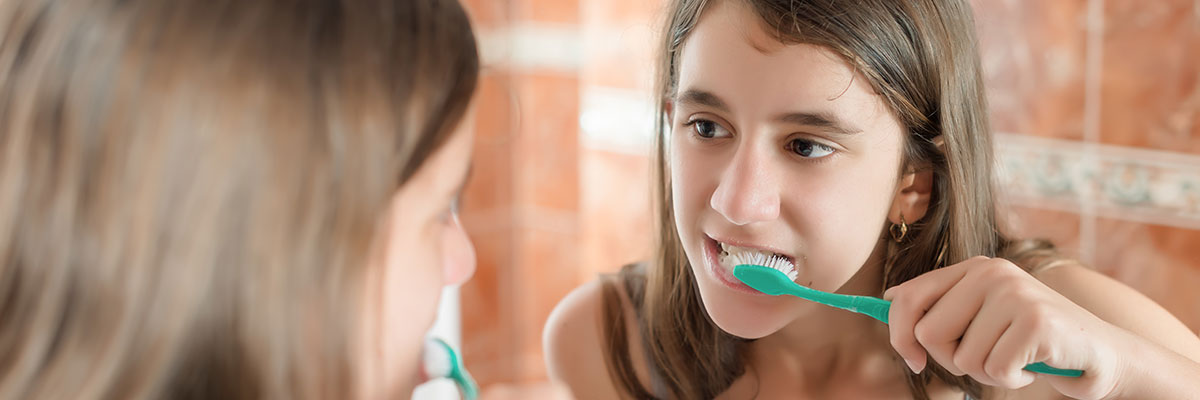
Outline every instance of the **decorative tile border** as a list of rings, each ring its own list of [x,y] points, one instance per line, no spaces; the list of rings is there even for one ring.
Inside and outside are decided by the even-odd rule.
[[[1079,213],[1085,209],[1094,210],[1095,216],[1200,230],[1200,156],[1177,153],[1069,141],[1014,134],[997,134],[997,153],[1000,166],[999,180],[1002,193],[1011,203],[1036,208],[1047,208]]]

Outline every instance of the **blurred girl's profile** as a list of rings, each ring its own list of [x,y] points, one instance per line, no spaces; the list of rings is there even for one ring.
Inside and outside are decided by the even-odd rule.
[[[312,0],[288,2],[257,0],[0,0],[0,398],[77,399],[406,398],[416,380],[422,337],[432,322],[441,287],[467,279],[474,269],[474,254],[452,207],[467,172],[472,135],[457,127],[469,106],[479,69],[476,45],[465,11],[454,0]]]

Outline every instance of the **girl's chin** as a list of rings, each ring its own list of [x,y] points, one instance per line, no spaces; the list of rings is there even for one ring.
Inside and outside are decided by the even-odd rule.
[[[766,305],[762,304],[750,304],[732,296],[721,296],[726,293],[710,293],[706,296],[705,290],[701,287],[701,296],[703,305],[711,320],[723,331],[731,335],[746,339],[758,339],[779,331],[789,320],[783,310],[776,310],[777,304]]]

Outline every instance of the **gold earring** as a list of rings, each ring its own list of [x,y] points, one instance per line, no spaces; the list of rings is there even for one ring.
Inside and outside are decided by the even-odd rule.
[[[899,224],[892,224],[889,228],[890,233],[893,239],[896,243],[900,243],[906,235],[908,230],[908,227],[905,221],[902,212],[899,216],[900,222]]]

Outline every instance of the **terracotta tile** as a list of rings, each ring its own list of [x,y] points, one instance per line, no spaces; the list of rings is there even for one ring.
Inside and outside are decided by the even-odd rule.
[[[477,31],[483,28],[498,26],[507,23],[510,18],[509,13],[509,1],[483,0],[463,0],[462,2],[470,15],[474,27]]]
[[[500,208],[511,208],[514,201],[513,185],[514,161],[508,144],[488,144],[477,142],[473,148],[472,165],[469,180],[464,190],[460,205],[461,213],[464,223],[475,222],[472,217],[481,213],[491,213]],[[474,225],[477,228],[490,230],[490,226]]]
[[[1037,0],[997,1],[974,0],[973,4],[980,44],[980,50],[990,104],[992,126],[998,131],[1078,140],[1083,138],[1086,52],[1086,16],[1087,0],[1068,0],[1048,2]]]
[[[588,85],[609,87],[638,89],[649,91],[653,85],[655,66],[654,56],[657,33],[652,30],[652,23],[627,23],[584,27],[582,45],[580,74],[582,78]]]
[[[462,286],[461,293],[463,336],[463,350],[468,369],[483,383],[510,381],[505,372],[510,370],[513,359],[506,349],[512,348],[516,338],[511,325],[511,315],[515,306],[513,293],[511,289],[514,241],[510,231],[499,231],[491,233],[471,236],[477,255],[477,269],[472,279]]]
[[[651,161],[645,156],[621,154],[598,150],[584,149],[581,158],[581,212],[582,258],[581,279],[585,281],[594,279],[596,274],[614,272],[622,265],[647,259],[652,249],[654,222],[651,216],[652,203],[651,184]]]
[[[513,2],[517,11],[516,14],[517,19],[521,21],[530,21],[546,23],[579,23],[579,0],[518,0]]]
[[[579,82],[577,78],[560,74],[537,73],[521,75],[519,84],[520,106],[520,120],[515,152],[516,167],[520,172],[516,181],[518,201],[523,205],[573,211],[578,210],[578,168]]]
[[[1079,243],[1080,235],[1080,224],[1081,218],[1078,214],[1071,212],[1037,208],[1024,206],[1014,206],[1006,216],[1012,238],[1029,239],[1048,239],[1066,256],[1074,258],[1081,258]]]
[[[539,380],[528,383],[497,384],[481,388],[482,398],[493,400],[514,400],[537,399],[564,399],[569,398],[570,392],[564,387],[560,385],[556,385],[546,380]]]
[[[486,69],[481,74],[474,100],[474,108],[471,116],[476,135],[476,142],[487,144],[508,143],[516,133],[516,128],[518,112],[517,107],[517,98],[512,75],[503,69]]]
[[[650,20],[655,21],[660,17],[667,2],[660,0],[649,1],[643,0],[608,0],[604,1],[582,1],[580,6],[583,23],[595,23]]]
[[[1105,2],[1106,14],[1103,48],[1103,79],[1101,87],[1101,140],[1106,143],[1200,154],[1200,67],[1200,58],[1195,56],[1200,50],[1200,30],[1196,29],[1197,4],[1190,0],[1161,0],[1149,2],[1134,0],[1111,0]]]
[[[513,283],[518,294],[517,305],[520,311],[513,323],[515,331],[519,336],[514,356],[529,361],[522,365],[521,376],[528,377],[543,374],[541,332],[547,318],[555,305],[570,291],[579,285],[579,235],[573,230],[555,230],[531,228],[522,230],[519,234],[521,242],[516,259],[518,271]]]
[[[1100,218],[1097,223],[1097,241],[1096,268],[1101,271],[1135,288],[1160,304],[1190,327],[1194,331],[1200,332],[1200,293],[1195,289],[1200,286],[1200,231]]]

